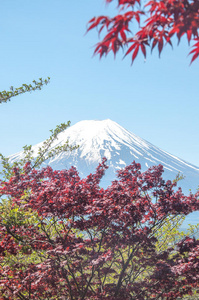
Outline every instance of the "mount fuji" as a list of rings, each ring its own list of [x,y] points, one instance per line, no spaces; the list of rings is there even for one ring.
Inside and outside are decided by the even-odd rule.
[[[166,179],[174,179],[179,172],[185,177],[179,184],[186,194],[190,189],[195,192],[199,184],[199,168],[181,159],[162,150],[125,129],[117,123],[109,119],[101,121],[97,120],[89,120],[81,121],[67,129],[58,135],[58,139],[53,144],[51,149],[64,144],[68,139],[70,146],[79,145],[79,148],[70,152],[63,152],[47,161],[42,165],[44,166],[48,164],[54,169],[69,169],[72,165],[76,167],[81,177],[84,177],[94,171],[97,166],[102,160],[103,156],[107,158],[107,163],[109,167],[101,183],[101,186],[106,187],[116,178],[116,171],[126,166],[135,161],[140,163],[143,171],[144,171],[151,166],[161,164],[164,166],[164,172],[163,177]],[[16,161],[23,157],[23,151],[10,156],[10,161]],[[33,146],[34,154],[36,155],[38,148],[43,144],[41,143]]]
[[[107,164],[109,167],[99,186],[106,187],[116,178],[116,171],[126,166],[135,161],[140,163],[143,172],[151,166],[162,164],[164,168],[163,178],[173,180],[179,172],[185,177],[177,185],[182,187],[184,194],[188,194],[190,190],[195,193],[199,183],[199,168],[167,152],[162,150],[143,139],[130,132],[115,122],[108,119],[103,121],[95,120],[89,120],[81,121],[60,133],[49,151],[58,146],[63,145],[68,139],[70,146],[80,146],[76,149],[68,152],[63,152],[46,161],[42,166],[50,165],[54,169],[68,169],[72,166],[76,167],[81,177],[84,177],[91,173],[93,173],[103,157],[107,157]],[[195,212],[186,218],[185,223],[183,223],[183,227],[190,223],[194,224],[198,223],[198,212]],[[10,156],[10,161],[13,162],[23,158],[23,151]],[[32,147],[35,157],[43,142]]]

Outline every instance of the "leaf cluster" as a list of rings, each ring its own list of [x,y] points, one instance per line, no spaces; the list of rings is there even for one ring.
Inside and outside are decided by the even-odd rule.
[[[50,81],[50,77],[49,77],[46,79],[39,78],[39,80],[38,81],[34,80],[33,79],[32,84],[22,84],[22,86],[18,88],[13,88],[15,87],[11,86],[9,91],[3,90],[5,91],[0,92],[0,103],[3,103],[11,100],[11,98],[27,92],[33,92],[31,91],[41,90],[43,86],[48,84]]]
[[[187,37],[188,43],[193,42],[192,50],[189,52],[192,56],[191,63],[199,56],[199,0],[164,0],[159,1],[153,0],[146,1],[140,0],[118,0],[118,8],[122,14],[121,13],[113,17],[103,16],[95,17],[90,20],[87,31],[96,28],[100,34],[103,30],[106,32],[102,40],[96,45],[94,54],[99,54],[100,58],[110,52],[113,52],[115,56],[120,49],[126,47],[125,56],[131,53],[132,64],[140,51],[142,54],[146,59],[147,49],[151,49],[152,52],[156,46],[158,49],[159,55],[167,44],[173,46],[172,41],[175,35],[177,38],[179,43],[183,35]],[[114,0],[106,0],[106,4],[111,2]]]

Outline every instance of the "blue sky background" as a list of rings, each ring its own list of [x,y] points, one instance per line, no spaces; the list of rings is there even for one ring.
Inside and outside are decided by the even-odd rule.
[[[106,7],[103,0],[90,0],[80,1],[58,0],[1,0],[0,5],[1,14],[0,23],[0,36],[1,40],[0,55],[0,90],[7,90],[11,86],[18,87],[23,83],[31,83],[33,79],[51,77],[51,83],[40,91],[13,98],[9,103],[0,105],[0,151],[5,155],[9,155],[18,151],[26,144],[36,144],[49,136],[49,130],[55,128],[57,124],[71,120],[72,125],[79,121],[87,119],[112,119],[130,131],[159,147],[189,162],[199,166],[199,141],[198,137],[199,119],[199,59],[190,66],[189,48],[186,39],[181,41],[179,48],[175,42],[173,51],[168,45],[164,50],[159,60],[156,50],[151,56],[148,52],[146,63],[141,53],[131,68],[130,56],[122,61],[123,54],[118,55],[115,61],[112,54],[100,61],[98,57],[92,58],[94,46],[98,41],[98,36],[95,30],[85,35],[86,25],[89,19],[100,14],[113,15],[115,11],[116,1]]]

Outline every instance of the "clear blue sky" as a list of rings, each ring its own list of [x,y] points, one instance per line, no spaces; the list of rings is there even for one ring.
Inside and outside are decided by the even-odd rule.
[[[8,89],[11,85],[17,87],[24,83],[31,83],[33,79],[51,77],[51,83],[42,90],[13,98],[9,103],[0,105],[0,151],[6,156],[21,150],[22,146],[40,142],[49,136],[49,130],[61,123],[70,120],[72,124],[85,119],[112,119],[127,129],[157,146],[187,161],[199,166],[199,67],[199,59],[189,67],[190,58],[186,56],[190,50],[185,39],[178,48],[176,44],[173,51],[169,46],[163,51],[160,60],[156,51],[152,56],[148,54],[146,63],[141,54],[131,68],[130,56],[122,61],[122,53],[114,60],[112,54],[100,61],[98,57],[92,58],[93,46],[99,41],[96,30],[85,35],[86,25],[89,19],[100,14],[113,15],[117,2],[107,7],[102,0],[71,1],[67,0],[7,0],[0,3],[1,16],[0,21],[0,35],[1,39],[0,56],[0,90]]]

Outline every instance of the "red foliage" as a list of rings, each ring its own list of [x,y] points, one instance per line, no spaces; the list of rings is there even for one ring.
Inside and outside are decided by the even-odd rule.
[[[102,55],[107,55],[111,50],[115,56],[119,49],[125,47],[126,45],[127,49],[125,56],[132,52],[132,64],[140,49],[145,58],[147,48],[151,48],[151,52],[157,45],[159,54],[160,55],[164,46],[168,43],[172,46],[172,39],[175,35],[180,43],[182,35],[186,35],[188,42],[193,41],[193,50],[189,53],[192,54],[191,64],[199,55],[199,36],[198,32],[199,28],[199,0],[150,0],[147,2],[140,0],[118,0],[118,8],[121,11],[127,11],[122,14],[119,14],[112,18],[102,16],[94,18],[89,21],[88,31],[96,27],[99,33],[104,29],[106,29],[106,33],[102,41],[98,43],[93,54],[99,54],[101,59]],[[114,0],[104,0],[108,3],[112,2]],[[131,23],[133,30],[133,35],[130,29]],[[126,38],[130,32],[131,37]]]
[[[0,221],[0,299],[114,299],[160,299],[175,299],[191,292],[193,288],[197,287],[199,275],[199,241],[192,238],[187,237],[177,243],[175,247],[158,252],[155,245],[157,241],[155,233],[164,223],[168,216],[186,215],[193,211],[199,210],[198,194],[194,195],[184,196],[181,189],[175,190],[176,183],[169,181],[165,182],[162,178],[163,166],[151,167],[148,171],[141,173],[139,164],[133,163],[118,173],[118,180],[113,182],[107,189],[100,188],[99,184],[106,168],[105,159],[97,169],[95,174],[90,174],[86,179],[80,179],[77,172],[73,166],[70,170],[54,171],[49,167],[41,170],[31,170],[28,163],[24,168],[24,174],[19,174],[18,169],[14,169],[14,175],[8,182],[1,182],[0,191],[1,196],[5,195],[11,199],[14,207],[28,216],[34,213],[35,221],[31,223],[23,217],[17,221],[5,221],[5,216],[1,214]]]

